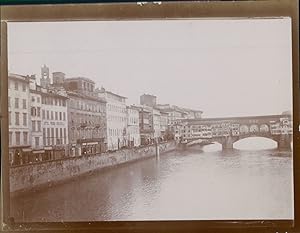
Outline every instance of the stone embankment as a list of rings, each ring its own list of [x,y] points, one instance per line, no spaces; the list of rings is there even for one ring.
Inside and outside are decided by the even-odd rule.
[[[151,157],[156,155],[156,150],[155,145],[151,145],[143,147],[131,149],[124,149],[109,153],[72,157],[51,161],[47,161],[31,164],[21,165],[10,168],[10,191],[12,194],[16,194],[44,187],[47,187],[53,184],[64,182],[69,179],[101,169],[111,167],[145,158]],[[160,144],[159,143],[160,153],[167,152],[175,149],[176,145],[174,141],[164,143]]]

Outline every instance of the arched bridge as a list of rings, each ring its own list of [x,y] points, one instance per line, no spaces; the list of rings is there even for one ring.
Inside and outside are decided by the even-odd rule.
[[[222,146],[223,149],[233,148],[233,143],[239,140],[250,137],[264,137],[272,139],[277,142],[279,149],[291,149],[292,131],[292,122],[291,115],[268,115],[264,116],[255,116],[239,117],[217,118],[189,119],[182,120],[181,136],[182,134],[182,141],[187,143],[187,145],[192,144],[198,140],[202,141],[205,143],[219,142]]]

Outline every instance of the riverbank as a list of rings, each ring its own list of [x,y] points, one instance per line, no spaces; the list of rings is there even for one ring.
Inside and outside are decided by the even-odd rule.
[[[10,181],[10,191],[12,196],[20,195],[19,194],[44,188],[73,179],[79,176],[84,175],[97,170],[115,166],[134,161],[154,156],[156,155],[156,150],[155,145],[152,145],[143,147],[130,149],[123,149],[115,152],[91,155],[87,155],[75,157],[71,157],[52,161],[48,161],[11,167],[9,175]],[[167,152],[176,149],[176,143],[172,141],[159,144],[160,152],[161,153]]]

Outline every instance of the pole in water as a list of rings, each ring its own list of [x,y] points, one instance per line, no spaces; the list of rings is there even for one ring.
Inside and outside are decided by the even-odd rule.
[[[156,157],[159,161],[160,152],[159,149],[159,145],[157,141],[157,139],[155,143],[156,153]]]

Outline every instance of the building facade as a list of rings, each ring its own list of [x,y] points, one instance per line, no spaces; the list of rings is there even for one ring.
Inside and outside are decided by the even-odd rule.
[[[87,154],[96,154],[104,152],[107,150],[107,136],[106,129],[107,131],[106,116],[106,101],[102,98],[97,96],[94,89],[95,83],[89,79],[81,77],[77,78],[65,79],[64,85],[67,90],[68,98],[68,118],[69,140],[69,152],[70,156],[79,156]]]
[[[9,157],[11,165],[18,165],[30,162],[31,147],[30,149],[31,141],[31,133],[29,121],[30,120],[30,116],[29,91],[29,85],[30,79],[28,76],[24,76],[15,74],[8,74],[8,103],[9,125]]]
[[[29,122],[31,131],[31,135],[32,159],[34,161],[42,161],[46,158],[44,158],[45,153],[43,141],[42,126],[42,103],[41,86],[37,85],[35,76],[30,77],[30,95],[29,99],[30,107],[30,120]]]
[[[139,105],[139,123],[140,131],[141,145],[147,145],[152,143],[153,142],[154,134],[154,130],[152,124],[152,108],[147,106],[141,105]]]
[[[153,139],[157,140],[161,140],[161,124],[160,126],[161,120],[161,115],[160,110],[159,110],[155,108],[150,109],[152,110],[151,115],[151,124],[154,131],[153,135]]]
[[[140,146],[141,142],[140,141],[140,137],[139,118],[139,108],[131,105],[132,106],[127,106],[127,127],[126,131],[127,137],[127,145],[130,147],[136,147]]]
[[[68,142],[69,144],[68,135],[68,120],[67,101],[68,97],[67,97],[66,93],[62,93],[52,88],[41,88],[41,96],[42,106],[41,104],[42,128],[43,142],[45,153],[45,159],[49,159],[49,160],[62,158],[68,156]]]
[[[124,97],[109,91],[107,91],[103,88],[99,89],[95,92],[99,95],[97,96],[104,98],[106,102],[107,130],[107,146],[108,150],[117,150],[127,145],[126,131],[127,125],[127,118],[126,101],[126,97]]]
[[[168,125],[168,113],[163,111],[164,110],[160,110],[160,128],[161,136],[163,140],[165,140],[169,137],[167,137],[169,128]]]

